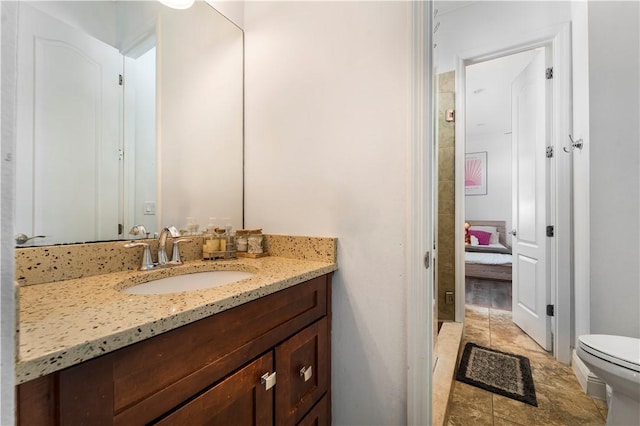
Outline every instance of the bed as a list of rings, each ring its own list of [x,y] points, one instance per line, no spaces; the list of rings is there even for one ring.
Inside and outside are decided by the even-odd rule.
[[[472,230],[474,226],[488,226],[495,227],[499,234],[497,243],[482,246],[478,245],[473,246],[468,244],[465,245],[465,276],[470,277],[497,280],[512,281],[512,266],[511,249],[506,242],[506,228],[505,221],[486,221],[468,220],[467,223],[471,224]]]

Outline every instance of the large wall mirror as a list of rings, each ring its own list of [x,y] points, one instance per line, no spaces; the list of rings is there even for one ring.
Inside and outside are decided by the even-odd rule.
[[[151,235],[167,224],[186,229],[188,216],[205,227],[213,216],[238,228],[243,226],[243,31],[205,2],[199,0],[188,10],[169,9],[156,1],[59,1],[19,2],[17,67],[16,232],[30,238],[18,247],[135,238],[128,232],[136,225],[143,225]]]

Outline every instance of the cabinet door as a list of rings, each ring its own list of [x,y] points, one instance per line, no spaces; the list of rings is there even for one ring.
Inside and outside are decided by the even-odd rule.
[[[280,345],[276,347],[276,367],[278,383],[276,387],[276,421],[278,425],[296,425],[304,416],[322,397],[326,393],[328,386],[329,369],[328,322],[325,317],[295,335]]]
[[[273,396],[274,388],[266,390],[260,379],[264,374],[273,372],[273,353],[269,352],[233,374],[181,407],[159,420],[155,425],[207,425],[233,426],[273,425]]]

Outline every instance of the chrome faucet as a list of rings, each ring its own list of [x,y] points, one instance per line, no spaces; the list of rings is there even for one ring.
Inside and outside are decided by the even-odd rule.
[[[171,259],[168,261],[166,246],[168,236],[175,238],[180,236],[178,230],[173,226],[169,226],[162,229],[159,237],[158,258],[158,263],[153,263],[151,259],[151,255],[148,243],[142,242],[134,242],[125,244],[124,247],[130,248],[140,246],[144,247],[144,250],[139,270],[148,270],[182,264],[178,245],[181,243],[191,241],[191,239],[185,238],[177,239],[173,241],[173,250]]]
[[[171,236],[172,238],[179,237],[180,235],[177,229],[173,226],[163,227],[159,237],[158,258],[158,265],[164,265],[168,263],[166,251],[166,241],[168,236]]]

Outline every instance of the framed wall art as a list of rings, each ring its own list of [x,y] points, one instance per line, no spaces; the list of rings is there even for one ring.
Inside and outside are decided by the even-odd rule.
[[[465,195],[487,195],[487,152],[477,152],[475,153],[466,153],[465,158]]]

